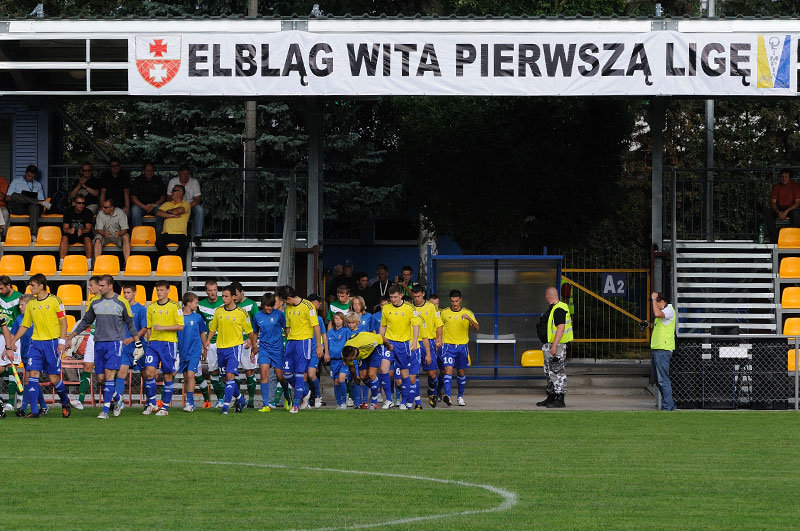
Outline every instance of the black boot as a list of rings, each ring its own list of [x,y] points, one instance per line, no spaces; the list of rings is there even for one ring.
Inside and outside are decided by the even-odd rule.
[[[553,401],[544,407],[551,408],[565,408],[564,396],[563,392],[555,395],[555,397]]]
[[[546,397],[545,400],[537,402],[536,406],[540,407],[544,407],[548,406],[548,404],[552,403],[555,398],[555,394],[550,392],[548,392]]]

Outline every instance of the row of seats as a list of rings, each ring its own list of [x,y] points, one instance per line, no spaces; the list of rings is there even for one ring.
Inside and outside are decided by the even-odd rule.
[[[83,287],[77,284],[63,284],[58,287],[56,294],[65,306],[81,306],[88,299],[88,295],[84,299]],[[147,302],[146,290],[143,285],[137,285],[135,300],[145,306]],[[178,295],[177,286],[170,286],[169,298],[178,302]],[[150,302],[157,300],[156,288],[153,287],[151,293]]]
[[[184,275],[183,262],[181,256],[171,255],[167,255],[159,257],[154,276],[174,277]],[[146,255],[131,255],[126,262],[123,276],[149,276],[153,273],[151,259]],[[66,255],[60,272],[61,276],[84,276],[89,273],[86,256],[81,255]],[[24,256],[7,254],[0,257],[0,275],[15,276],[22,276],[26,274]],[[94,259],[94,269],[92,273],[96,275],[106,274],[114,276],[121,274],[120,259],[115,255],[102,255]],[[56,258],[51,255],[33,255],[28,275],[39,273],[49,276],[57,275]]]
[[[32,237],[29,226],[24,225],[13,225],[8,228],[4,245],[8,246],[23,247],[30,246],[32,242]],[[156,237],[155,227],[147,225],[146,226],[137,226],[133,228],[130,234],[131,238],[131,247],[155,247]],[[51,225],[47,226],[44,225],[39,227],[34,247],[57,246],[61,243],[62,231],[60,226],[55,226]]]

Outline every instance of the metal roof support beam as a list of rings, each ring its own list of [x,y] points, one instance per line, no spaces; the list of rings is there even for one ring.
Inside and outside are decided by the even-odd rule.
[[[321,255],[323,250],[320,245],[323,237],[323,217],[324,147],[323,125],[324,101],[321,96],[305,97],[306,130],[308,135],[308,182],[307,205],[307,248],[312,249],[319,245]],[[307,284],[309,292],[317,285],[316,278],[315,257],[313,253],[308,253]]]
[[[663,239],[662,227],[663,221],[663,133],[665,122],[667,99],[662,97],[656,97],[650,100],[649,111],[649,122],[651,137],[652,162],[651,209],[651,244],[658,251],[662,251]],[[656,253],[654,258],[652,284],[652,290],[663,292],[663,258]]]

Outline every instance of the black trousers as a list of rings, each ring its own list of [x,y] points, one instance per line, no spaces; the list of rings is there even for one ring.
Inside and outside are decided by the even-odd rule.
[[[189,240],[188,236],[181,234],[163,234],[163,233],[157,237],[156,246],[160,256],[171,254],[167,246],[169,244],[178,244],[177,252],[173,253],[185,259],[187,250],[189,245]]]

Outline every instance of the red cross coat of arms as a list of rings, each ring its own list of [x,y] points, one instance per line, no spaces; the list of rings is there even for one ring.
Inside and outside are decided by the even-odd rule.
[[[146,82],[156,88],[160,88],[170,82],[176,75],[179,70],[181,61],[181,36],[137,36],[135,40],[136,58],[136,66],[139,73]]]

